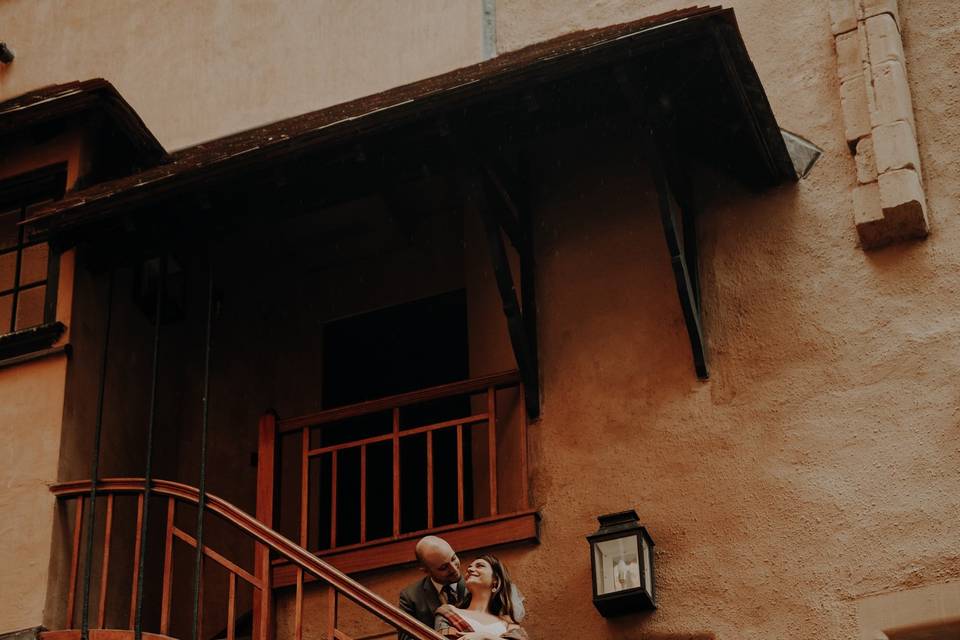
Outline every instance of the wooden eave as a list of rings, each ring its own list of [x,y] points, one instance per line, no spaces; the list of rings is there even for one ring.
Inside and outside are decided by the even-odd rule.
[[[746,51],[732,9],[695,7],[666,13],[628,23],[569,34],[445,74],[187,148],[171,155],[170,161],[128,177],[98,184],[35,210],[27,223],[33,233],[77,232],[78,228],[121,214],[147,210],[170,198],[225,190],[267,170],[302,158],[341,153],[346,148],[407,131],[415,140],[423,127],[443,128],[444,122],[460,122],[466,131],[499,131],[515,122],[535,123],[537,116],[523,101],[542,87],[549,104],[564,102],[570,92],[594,100],[596,109],[626,110],[605,92],[617,88],[611,70],[626,68],[639,83],[655,76],[677,90],[676,128],[689,133],[689,145],[706,138],[705,151],[747,182],[763,186],[795,179],[793,167],[761,84]],[[724,92],[724,113],[705,113],[703,100],[718,90]],[[680,78],[670,68],[680,50],[691,52]],[[725,135],[710,135],[714,120]],[[486,133],[477,138],[497,145]]]
[[[101,79],[81,81],[44,87],[0,103],[0,140],[10,136],[32,131],[54,122],[89,114],[99,115],[102,125],[110,130],[108,135],[122,141],[131,153],[130,163],[142,170],[153,167],[168,160],[168,153],[146,126],[138,114],[108,81]]]

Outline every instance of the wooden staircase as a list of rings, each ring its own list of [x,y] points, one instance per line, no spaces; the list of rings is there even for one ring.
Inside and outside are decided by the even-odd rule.
[[[96,611],[83,616],[87,628],[76,625],[77,594],[85,507],[93,488],[90,480],[63,483],[52,486],[51,491],[66,508],[73,508],[73,525],[69,585],[64,629],[42,632],[41,640],[93,640],[139,640],[166,640],[170,631],[173,582],[173,543],[177,540],[196,549],[197,539],[176,526],[177,505],[199,505],[199,491],[191,486],[164,480],[152,480],[148,491],[143,478],[111,478],[97,482],[96,495],[107,502],[101,544],[99,597]],[[327,588],[327,612],[323,637],[338,640],[364,640],[376,637],[391,637],[399,631],[421,640],[443,640],[438,634],[337,569],[232,504],[207,493],[204,510],[226,521],[247,542],[254,545],[255,568],[251,571],[204,543],[202,552],[206,562],[212,561],[227,571],[229,585],[227,599],[227,640],[237,640],[235,628],[238,582],[247,583],[253,591],[253,640],[272,640],[274,625],[273,591],[270,566],[273,559],[283,559]],[[104,629],[107,597],[115,591],[109,588],[111,543],[115,502],[122,499],[136,499],[138,525],[143,515],[146,492],[152,503],[159,498],[166,501],[162,582],[158,633],[135,632],[137,568],[134,564],[129,624],[122,629]],[[389,627],[389,631],[350,636],[338,623],[339,605],[344,598]],[[303,637],[303,600],[298,599],[294,615],[295,637]],[[136,558],[143,542],[137,525],[134,545]]]

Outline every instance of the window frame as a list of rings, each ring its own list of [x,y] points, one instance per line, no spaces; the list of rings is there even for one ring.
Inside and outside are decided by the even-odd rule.
[[[66,327],[56,320],[60,253],[46,240],[30,240],[23,224],[28,218],[31,207],[39,203],[62,198],[66,190],[67,162],[59,162],[9,177],[0,181],[0,211],[18,211],[16,241],[8,247],[0,249],[0,256],[15,254],[14,276],[12,286],[0,291],[0,296],[12,296],[9,324],[0,328],[0,359],[5,359],[48,348],[61,336]],[[40,323],[21,328],[17,328],[18,303],[23,292],[32,290],[45,286],[42,317]],[[47,244],[47,265],[44,279],[22,285],[22,257],[26,249]]]

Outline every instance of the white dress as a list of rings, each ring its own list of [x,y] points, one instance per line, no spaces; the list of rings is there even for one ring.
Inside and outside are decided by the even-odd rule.
[[[461,616],[469,622],[474,631],[486,633],[498,636],[507,631],[507,626],[505,622],[499,620],[493,623],[485,624],[480,622],[470,615],[470,612],[465,610],[460,610],[459,612]]]

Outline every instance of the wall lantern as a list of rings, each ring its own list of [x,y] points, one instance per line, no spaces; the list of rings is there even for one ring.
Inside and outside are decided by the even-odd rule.
[[[597,517],[601,527],[587,538],[591,548],[591,562],[593,578],[593,603],[602,616],[608,617],[639,610],[656,609],[653,570],[653,542],[645,528],[640,525],[636,511],[629,510]]]

